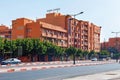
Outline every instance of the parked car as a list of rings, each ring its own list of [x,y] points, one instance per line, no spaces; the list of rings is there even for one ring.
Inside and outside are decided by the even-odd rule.
[[[1,62],[1,65],[13,64],[17,64],[21,63],[21,60],[20,60],[16,58],[10,58]]]
[[[97,61],[97,58],[92,58],[91,61]]]

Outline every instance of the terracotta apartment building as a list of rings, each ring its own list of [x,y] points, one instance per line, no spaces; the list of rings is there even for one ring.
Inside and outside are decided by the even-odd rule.
[[[11,34],[11,30],[6,26],[2,24],[0,26],[0,37],[10,39],[11,35],[9,34]]]
[[[116,37],[112,38],[108,38],[110,39],[106,42],[101,43],[101,49],[109,50],[107,49],[112,48],[116,48],[120,53],[120,37]]]
[[[40,18],[36,20],[36,21],[25,18],[19,18],[15,20],[12,20],[12,30],[7,29],[9,34],[11,30],[12,36],[11,34],[13,40],[16,39],[21,38],[19,39],[28,38],[37,38],[41,40],[48,40],[53,43],[57,45],[62,47],[66,47],[73,46],[77,48],[81,48],[81,49],[90,51],[91,50],[100,51],[100,35],[101,27],[87,21],[78,20],[73,18],[69,15],[63,15],[59,13],[48,13],[45,18]],[[2,30],[0,25],[0,31],[1,29],[4,33],[5,30]],[[1,36],[1,32],[0,34]]]

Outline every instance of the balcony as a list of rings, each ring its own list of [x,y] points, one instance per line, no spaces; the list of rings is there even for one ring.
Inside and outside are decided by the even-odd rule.
[[[84,43],[85,46],[88,46],[88,43]]]
[[[86,32],[82,33],[87,36],[89,34]]]
[[[89,28],[85,27],[84,30],[87,31],[88,29]]]
[[[67,40],[67,37],[64,37],[61,39],[66,40]]]
[[[88,41],[88,38],[83,39],[86,41]]]
[[[53,35],[52,38],[57,38],[57,35]]]
[[[47,34],[46,33],[42,33],[42,36],[46,36]]]
[[[58,39],[62,39],[62,36],[60,35],[58,35]]]
[[[59,43],[56,45],[63,47],[67,47],[67,43],[65,44],[61,43]]]
[[[62,47],[67,47],[67,44],[63,44]]]

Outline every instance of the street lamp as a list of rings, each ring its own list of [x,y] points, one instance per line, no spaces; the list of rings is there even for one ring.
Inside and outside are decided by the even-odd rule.
[[[118,46],[116,45],[118,44],[117,37],[118,33],[120,33],[120,32],[112,32],[110,33],[115,33],[116,35],[116,39],[115,43],[116,49],[116,51]]]
[[[12,25],[10,25],[10,57],[12,57]]]
[[[69,20],[72,20],[73,18],[74,26],[74,48],[75,46],[75,26],[76,28],[75,17],[77,16],[84,13],[85,12],[79,12],[79,13],[71,15],[69,15],[74,17]],[[75,52],[73,55],[73,64],[75,64]],[[69,27],[70,27],[70,26],[69,25]]]

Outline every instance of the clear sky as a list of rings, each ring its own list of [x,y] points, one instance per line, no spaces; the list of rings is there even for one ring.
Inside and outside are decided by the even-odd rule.
[[[102,27],[101,30],[101,42],[106,41],[110,38],[115,36],[117,35],[110,32],[119,32],[120,30],[120,0],[0,0],[0,24],[4,24],[8,26],[11,25],[11,20],[13,20],[17,18],[24,17],[29,18],[35,20],[37,18],[41,18],[46,16],[44,15],[48,12],[46,11],[50,9],[60,8],[60,10],[59,12],[65,15],[68,14],[74,14],[78,13],[82,11],[85,13],[75,17],[78,18],[76,19],[88,21],[93,23],[97,25]],[[120,34],[120,32],[118,35],[119,38]]]

